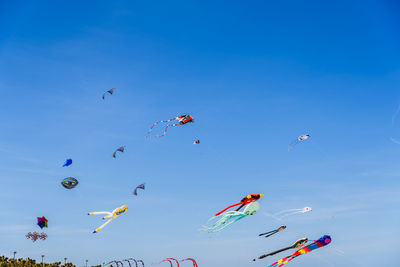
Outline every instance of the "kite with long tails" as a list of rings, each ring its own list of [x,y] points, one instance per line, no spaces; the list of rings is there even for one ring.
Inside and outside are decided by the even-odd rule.
[[[268,232],[259,234],[259,236],[264,236],[266,238],[283,230],[286,229],[286,226],[283,225],[276,229]]]
[[[287,250],[301,247],[307,243],[308,241],[308,239],[306,238],[302,238],[300,239],[293,243],[294,244],[290,246],[285,248],[280,249],[270,253],[262,255],[263,256],[258,257],[258,259],[262,259],[266,257],[274,255]],[[256,259],[253,259],[253,261],[256,261]]]
[[[272,217],[278,220],[282,220],[285,217],[297,214],[306,213],[312,211],[312,208],[310,207],[303,207],[305,208],[291,209],[284,210],[274,214],[267,214]]]
[[[231,205],[227,207],[221,211],[215,214],[215,216],[218,216],[229,209],[234,207],[239,206],[235,211],[239,211],[240,209],[246,205],[256,201],[260,199],[260,198],[264,196],[264,194],[252,194],[248,195],[241,200],[241,202]]]
[[[258,211],[259,207],[259,203],[257,202],[253,202],[249,204],[248,204],[244,210],[243,212],[237,211],[228,211],[217,216],[215,216],[209,219],[206,226],[203,226],[202,230],[210,232],[208,233],[218,232],[222,230],[228,226],[250,215],[253,215]],[[219,219],[211,226],[208,226],[210,222],[215,219]]]
[[[327,245],[331,242],[331,238],[329,235],[325,235],[323,236],[317,240],[301,248],[295,252],[291,255],[284,258],[268,266],[269,267],[280,267],[286,264],[295,258],[303,254],[309,253],[310,252],[321,247],[323,247]]]
[[[163,134],[159,135],[155,135],[153,136],[161,137],[165,136],[166,133],[169,127],[172,127],[184,125],[188,123],[193,123],[194,121],[193,117],[191,115],[185,114],[174,118],[168,119],[170,120],[158,121],[156,122],[152,125],[147,134],[147,136],[149,136],[154,127],[160,123],[167,123],[175,120],[179,122],[177,123],[168,124],[165,128]]]
[[[198,267],[196,260],[192,258],[188,258],[181,260],[182,262],[187,261],[192,261],[193,265],[193,267]]]
[[[107,215],[102,219],[109,219],[109,220],[99,227],[93,231],[93,233],[97,233],[98,232],[102,229],[108,224],[119,216],[126,212],[128,210],[128,206],[126,205],[122,205],[122,206],[115,209],[111,212],[91,212],[87,214],[90,215]]]

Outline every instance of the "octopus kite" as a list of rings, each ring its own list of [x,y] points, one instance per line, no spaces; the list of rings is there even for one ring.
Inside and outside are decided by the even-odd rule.
[[[37,217],[37,224],[41,229],[45,227],[47,228],[48,226],[48,220],[43,216],[41,217]]]
[[[102,229],[108,224],[119,216],[126,212],[128,210],[128,206],[126,205],[122,205],[122,206],[115,209],[111,212],[91,212],[87,214],[90,215],[101,215],[105,214],[107,216],[103,217],[104,220],[109,218],[109,220],[99,227],[93,231],[93,233],[97,233],[98,232]]]
[[[202,230],[207,231],[210,233],[214,232],[218,232],[222,230],[228,226],[246,217],[246,216],[253,215],[258,211],[259,207],[259,203],[257,202],[252,202],[246,206],[243,212],[237,211],[228,211],[219,215],[213,217],[209,219],[206,226],[203,226]],[[213,219],[218,219],[212,226],[208,226],[208,225]]]
[[[215,214],[215,216],[217,216],[221,214],[227,210],[234,207],[239,206],[235,211],[239,211],[241,208],[250,203],[254,202],[258,200],[265,195],[263,194],[252,194],[248,195],[241,200],[241,202],[234,204],[230,206],[229,206],[221,211]]]
[[[46,233],[43,232],[39,234],[40,233],[35,232],[31,233],[32,232],[28,232],[26,235],[27,240],[28,239],[31,239],[33,243],[34,242],[35,242],[39,239],[44,240],[48,237]]]
[[[283,230],[286,229],[286,226],[282,225],[284,226],[280,226],[279,228],[265,233],[259,234],[259,236],[265,236],[265,238],[266,238]]]
[[[299,136],[297,139],[291,142],[288,148],[288,152],[289,151],[295,146],[301,142],[302,142],[308,139],[309,137],[310,139],[310,135],[309,134],[306,134]]]
[[[169,124],[165,127],[163,134],[159,135],[153,135],[157,137],[164,137],[169,127],[172,127],[184,125],[188,123],[193,123],[194,121],[193,117],[191,115],[185,114],[186,115],[181,115],[177,117],[169,119],[170,120],[158,121],[156,122],[152,125],[147,134],[147,136],[149,136],[154,127],[160,123],[167,123],[175,120],[179,123],[175,123]]]
[[[258,259],[262,259],[266,257],[274,255],[287,250],[301,247],[307,243],[308,241],[308,239],[306,238],[302,238],[298,240],[294,243],[294,244],[288,247],[280,249],[270,253],[262,255],[263,256],[258,257]],[[253,259],[253,261],[256,261],[256,259]]]
[[[102,99],[104,100],[105,98],[105,96],[108,92],[111,96],[114,92],[114,90],[117,88],[111,88],[111,89],[107,91],[102,95]]]
[[[291,255],[284,258],[268,266],[269,267],[280,267],[286,264],[295,258],[303,254],[309,253],[310,252],[321,247],[323,247],[327,245],[331,242],[331,237],[328,235],[324,235],[319,239],[307,245],[306,245],[295,252]]]

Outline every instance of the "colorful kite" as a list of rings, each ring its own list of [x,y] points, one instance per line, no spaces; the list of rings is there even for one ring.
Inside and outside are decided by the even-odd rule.
[[[276,219],[281,220],[285,217],[293,215],[302,213],[306,213],[312,211],[312,208],[310,207],[303,207],[305,208],[295,209],[290,209],[281,211],[272,215],[270,215]]]
[[[230,225],[242,219],[247,216],[252,215],[253,215],[258,211],[259,207],[259,203],[257,202],[252,202],[246,206],[243,212],[237,211],[228,211],[219,215],[213,217],[209,219],[206,226],[202,226],[204,227],[200,230],[208,231],[210,233],[214,232],[218,232]],[[208,226],[212,220],[217,219],[218,219],[212,226]]]
[[[193,267],[198,267],[196,260],[192,258],[188,258],[181,260],[182,262],[185,261],[192,261],[193,265]]]
[[[265,233],[259,234],[259,236],[265,236],[266,238],[276,233],[285,229],[286,229],[286,226],[280,226],[279,228]]]
[[[288,148],[288,152],[289,151],[295,146],[301,142],[306,140],[311,137],[310,136],[309,134],[306,134],[299,136],[297,139],[291,142]]]
[[[117,88],[111,88],[111,89],[107,91],[102,95],[102,98],[104,101],[106,93],[109,93],[111,95],[115,92],[113,91]]]
[[[300,255],[308,253],[314,250],[327,245],[331,242],[331,237],[328,235],[324,235],[319,239],[301,248],[295,252],[291,255],[284,258],[276,262],[269,266],[267,267],[281,267],[295,258]]]
[[[72,163],[72,159],[66,159],[66,160],[62,167],[70,166]]]
[[[115,157],[116,159],[116,153],[119,152],[123,153],[125,149],[125,146],[122,146],[120,147],[114,151],[112,155],[114,159]]]
[[[122,205],[122,206],[115,209],[111,212],[91,212],[87,214],[90,215],[102,215],[104,214],[108,216],[103,217],[104,221],[105,219],[109,219],[109,220],[95,230],[94,231],[93,233],[97,233],[98,232],[102,229],[108,224],[116,218],[124,213],[128,210],[128,206],[126,205]]]
[[[275,251],[267,254],[265,254],[259,257],[258,259],[262,259],[266,257],[271,256],[276,254],[287,250],[301,247],[307,243],[308,241],[308,239],[306,238],[302,238],[298,240],[294,243],[294,244],[288,247],[281,249]],[[253,259],[253,261],[256,261],[256,259]]]
[[[192,143],[195,144],[199,144],[200,142],[200,140],[196,140]]]
[[[43,216],[41,217],[37,217],[37,225],[42,229],[44,227],[46,227],[47,229],[48,225],[48,220]]]
[[[140,185],[139,185],[134,189],[133,194],[137,196],[137,189],[140,189],[145,190],[145,184],[144,183]]]
[[[76,178],[70,177],[66,177],[68,178],[64,178],[61,183],[63,187],[65,187],[67,189],[71,189],[77,186],[78,184],[78,180]]]
[[[214,215],[217,216],[221,214],[227,210],[233,207],[238,206],[240,206],[234,211],[239,211],[241,208],[250,203],[254,202],[258,200],[265,195],[263,194],[252,194],[248,195],[241,200],[241,202],[234,204],[230,206],[229,206],[216,214]]]
[[[155,135],[153,136],[161,137],[165,136],[166,133],[168,129],[168,127],[172,127],[184,125],[188,123],[193,123],[194,121],[193,117],[190,115],[184,114],[186,115],[181,115],[177,117],[169,119],[170,120],[158,121],[156,122],[152,125],[147,134],[147,136],[149,136],[151,132],[156,125],[160,123],[167,123],[175,120],[179,122],[178,123],[172,124],[168,124],[165,128],[163,134],[159,135]]]
[[[27,240],[28,239],[30,239],[34,242],[35,242],[39,239],[44,240],[48,237],[46,233],[43,232],[39,234],[40,233],[35,232],[31,233],[32,232],[28,232],[26,235]]]

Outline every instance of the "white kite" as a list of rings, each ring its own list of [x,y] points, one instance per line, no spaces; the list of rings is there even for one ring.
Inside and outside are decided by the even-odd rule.
[[[93,233],[99,232],[102,229],[108,224],[116,218],[124,213],[128,210],[128,206],[126,205],[122,205],[122,206],[115,209],[111,212],[91,212],[87,214],[90,215],[107,215],[102,219],[110,219],[102,225],[96,229],[95,229]]]

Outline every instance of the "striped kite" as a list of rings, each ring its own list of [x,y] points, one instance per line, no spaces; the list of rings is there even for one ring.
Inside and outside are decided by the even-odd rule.
[[[324,235],[319,239],[301,248],[295,252],[291,255],[284,258],[268,266],[269,267],[281,267],[295,258],[300,255],[305,254],[314,250],[318,248],[323,247],[327,245],[331,242],[331,237],[328,235]]]

